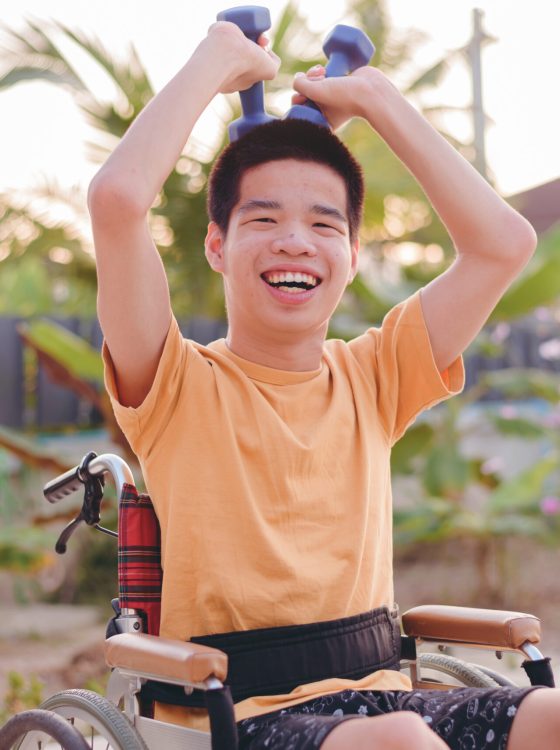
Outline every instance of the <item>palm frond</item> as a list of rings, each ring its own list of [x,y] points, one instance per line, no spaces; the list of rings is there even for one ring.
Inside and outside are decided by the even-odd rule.
[[[18,71],[21,71],[21,80],[29,80],[31,71],[37,71],[37,78],[42,78],[63,85],[68,86],[76,91],[85,91],[86,87],[83,81],[67,58],[52,39],[51,35],[36,22],[28,18],[22,34],[5,26],[3,30],[9,47],[5,47],[4,60],[7,65],[8,71],[0,80],[0,87],[7,85],[5,81],[12,81],[12,85],[17,81]],[[45,22],[41,22],[48,30],[52,31],[54,27]]]
[[[435,87],[439,83],[447,72],[449,67],[449,61],[447,57],[440,60],[425,71],[408,86],[405,91],[405,94],[415,93],[422,89]]]
[[[152,86],[133,46],[131,46],[126,64],[119,63],[114,59],[97,38],[90,39],[86,35],[71,29],[61,22],[57,21],[55,26],[78,46],[90,55],[108,75],[125,97],[129,104],[137,111],[144,107],[154,94]]]

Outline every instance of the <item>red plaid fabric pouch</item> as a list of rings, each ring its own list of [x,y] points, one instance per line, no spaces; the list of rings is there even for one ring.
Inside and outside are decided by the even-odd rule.
[[[146,623],[146,632],[152,635],[159,635],[161,604],[162,573],[161,564],[161,537],[159,523],[151,500],[147,494],[139,494],[133,485],[123,484],[119,508],[118,570],[120,607],[140,610],[144,615]]]

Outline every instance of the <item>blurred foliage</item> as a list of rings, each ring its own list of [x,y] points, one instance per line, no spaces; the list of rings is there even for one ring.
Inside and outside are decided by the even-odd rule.
[[[22,711],[36,708],[42,703],[44,685],[35,675],[27,679],[18,672],[12,671],[8,673],[8,688],[0,705],[0,725],[4,724],[10,717]]]
[[[396,543],[440,540],[469,535],[486,544],[490,538],[521,534],[548,540],[558,537],[557,516],[541,510],[542,493],[556,487],[555,466],[560,448],[553,428],[524,418],[499,418],[487,412],[484,417],[498,435],[548,441],[549,449],[535,465],[510,481],[485,468],[485,459],[464,454],[464,414],[481,395],[495,388],[513,400],[537,396],[555,404],[559,393],[556,375],[512,369],[484,376],[479,386],[443,405],[412,427],[393,450],[393,473],[418,475],[422,494],[408,508],[395,512]],[[362,240],[361,269],[333,320],[331,334],[347,337],[360,333],[368,323],[378,322],[391,307],[443,271],[453,255],[452,242],[418,184],[381,139],[361,120],[349,123],[340,135],[364,166],[367,192]],[[0,196],[0,312],[27,316],[38,313],[93,313],[95,301],[95,271],[83,193],[49,186],[18,196]],[[94,141],[88,144],[89,156],[100,164],[107,156],[154,93],[149,77],[132,45],[123,59],[116,59],[99,41],[60,22],[28,21],[20,31],[4,28],[0,89],[34,80],[66,88],[94,130]],[[221,278],[209,269],[202,250],[206,228],[205,187],[213,159],[226,142],[226,123],[240,114],[237,94],[222,99],[217,138],[210,144],[191,139],[152,209],[151,230],[166,267],[176,316],[224,316]],[[282,70],[275,81],[267,84],[267,110],[281,116],[287,108],[293,73],[323,61],[320,35],[309,30],[296,2],[288,2],[272,30],[273,50],[282,58]],[[557,300],[560,283],[560,232],[546,236],[528,267],[496,307],[491,320],[511,320]],[[82,358],[82,342],[40,321],[22,330],[22,334],[42,359],[54,379],[83,395],[93,382],[99,384],[100,360],[90,352]],[[393,77],[413,68],[415,51],[423,40],[419,35],[399,38],[393,32],[382,0],[350,0],[345,21],[361,26],[375,42],[377,50],[373,62]],[[115,87],[112,101],[101,101],[82,79],[66,50],[72,46],[106,72]],[[452,54],[410,77],[402,89],[420,108],[422,94],[438,84],[446,73]],[[394,252],[404,242],[420,247],[420,261],[402,266]],[[15,435],[2,431],[0,441],[26,460],[37,460]],[[442,107],[428,107],[422,112],[441,130]],[[491,357],[499,348],[482,335],[477,345]],[[469,503],[469,492],[474,486],[485,499],[474,508]],[[444,133],[450,142],[468,158],[471,147]],[[65,210],[66,220],[53,221],[49,210],[54,205]],[[429,262],[424,251],[428,245],[440,251]],[[7,547],[0,564],[14,553]],[[108,426],[112,419],[102,406]]]
[[[392,455],[392,471],[394,475],[414,475],[418,480],[418,489],[413,501],[395,510],[395,541],[397,546],[468,538],[478,540],[478,592],[482,601],[500,606],[506,586],[501,574],[507,575],[507,540],[511,537],[530,537],[548,545],[557,545],[560,535],[560,447],[558,394],[560,390],[560,375],[537,370],[509,368],[484,374],[475,387],[440,406],[425,419],[412,426],[396,445]],[[503,449],[505,440],[513,438],[523,441],[536,441],[539,447],[537,459],[511,476],[504,476],[499,447],[493,457],[488,458],[483,447],[475,453],[466,450],[466,441],[473,429],[493,435],[495,444]],[[477,410],[476,428],[465,416],[480,397],[497,388],[507,400],[495,406],[489,404]],[[536,399],[547,402],[550,406],[545,417],[525,416],[517,402]]]
[[[154,93],[149,77],[132,45],[123,59],[117,59],[97,40],[58,21],[28,20],[21,31],[4,27],[0,89],[35,80],[66,88],[98,136],[87,146],[93,161],[103,161]],[[45,209],[54,203],[71,209],[72,217],[64,223],[51,224],[44,213],[36,215],[37,194],[25,203],[22,195],[17,203],[5,196],[0,207],[0,261],[5,269],[0,288],[12,314],[93,311],[95,277],[91,246],[83,227],[87,224],[84,195],[67,194],[52,186],[41,195]],[[191,139],[152,209],[151,229],[167,270],[175,314],[224,317],[221,277],[210,270],[202,251],[207,222],[204,190],[213,159],[226,142],[226,122],[239,115],[238,95],[231,95],[222,111],[216,142],[206,145]],[[363,122],[355,120],[340,134],[364,165],[367,184],[364,230],[364,239],[372,255],[384,263],[383,245],[404,241],[438,243],[451,255],[451,246],[446,233],[416,182],[379,137]],[[289,2],[272,29],[273,49],[282,58],[282,70],[275,81],[267,84],[267,109],[281,117],[287,106],[294,72],[325,60],[321,49],[322,35],[309,30],[296,2]],[[412,62],[415,49],[422,40],[419,35],[396,39],[382,1],[352,0],[345,19],[362,27],[376,43],[374,63],[391,74]],[[383,283],[367,294],[371,281],[359,276],[348,294],[350,312],[365,321],[377,321],[391,307],[402,288],[386,295]],[[101,101],[82,79],[74,63],[69,47],[89,57],[112,81],[115,93],[112,102]],[[446,60],[422,72],[406,88],[412,96],[437,84],[445,72]],[[427,270],[430,278],[442,269],[434,266]],[[399,197],[398,207],[389,206],[394,195]],[[388,211],[393,219],[392,224],[386,221]],[[17,264],[18,274],[8,272]]]

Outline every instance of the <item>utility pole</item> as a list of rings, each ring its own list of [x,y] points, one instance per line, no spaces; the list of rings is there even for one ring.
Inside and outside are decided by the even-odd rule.
[[[473,33],[466,50],[471,69],[472,83],[472,105],[471,109],[473,117],[474,143],[475,156],[474,161],[474,166],[487,181],[488,176],[485,147],[485,130],[486,120],[483,106],[482,83],[481,50],[484,43],[497,40],[495,38],[485,33],[482,28],[483,11],[477,8],[473,8]]]

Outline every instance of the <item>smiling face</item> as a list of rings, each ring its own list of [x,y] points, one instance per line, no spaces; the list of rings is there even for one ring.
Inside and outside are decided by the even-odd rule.
[[[322,346],[330,318],[348,284],[356,273],[358,244],[350,242],[347,215],[347,195],[344,180],[331,168],[321,164],[288,159],[264,163],[247,171],[241,179],[239,200],[233,210],[225,237],[214,223],[210,223],[206,244],[206,254],[212,268],[223,274],[229,325],[228,342],[233,351],[244,357],[251,348],[261,350],[265,347],[308,344],[314,352]]]

